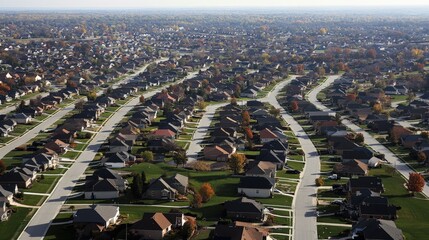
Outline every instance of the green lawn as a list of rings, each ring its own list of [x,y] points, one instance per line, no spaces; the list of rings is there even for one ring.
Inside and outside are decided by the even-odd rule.
[[[31,218],[32,214],[36,211],[35,209],[21,208],[14,208],[18,211],[12,214],[8,221],[0,222],[0,231],[2,235],[1,239],[17,239],[19,235],[22,231]]]
[[[425,239],[427,234],[427,215],[429,212],[429,202],[425,199],[420,194],[416,195],[418,198],[410,197],[409,193],[402,185],[406,182],[399,173],[396,173],[392,176],[386,173],[384,169],[380,168],[381,169],[373,169],[370,171],[370,175],[377,176],[382,179],[385,189],[384,196],[388,197],[389,203],[401,207],[401,210],[398,211],[398,218],[396,221],[397,226],[402,230],[407,239]]]
[[[45,176],[45,178],[44,179],[34,183],[32,187],[29,189],[24,191],[32,192],[41,193],[47,193],[51,192],[53,188],[56,183],[60,178],[59,176]]]
[[[33,195],[29,195],[24,193],[24,198],[22,202],[20,203],[27,205],[36,206],[40,206],[43,202],[46,197],[46,196]]]
[[[319,239],[327,239],[330,237],[338,238],[347,236],[348,234],[348,230],[350,230],[351,229],[346,227],[330,226],[317,226],[318,236]]]

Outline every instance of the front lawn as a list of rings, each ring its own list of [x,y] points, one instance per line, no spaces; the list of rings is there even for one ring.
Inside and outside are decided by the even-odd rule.
[[[39,193],[50,193],[55,185],[56,183],[60,178],[59,176],[44,176],[44,179],[39,179],[39,181],[35,182],[31,188],[24,191]]]
[[[12,214],[8,220],[0,223],[0,224],[1,239],[17,239],[19,235],[23,230],[31,218],[32,214],[36,211],[35,209],[23,208],[15,208],[17,211],[13,213]]]

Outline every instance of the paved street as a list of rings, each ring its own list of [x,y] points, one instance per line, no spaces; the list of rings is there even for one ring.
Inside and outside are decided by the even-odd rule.
[[[414,172],[410,167],[402,162],[399,158],[383,145],[379,142],[371,135],[349,120],[347,119],[343,119],[342,122],[345,126],[349,128],[353,131],[357,133],[362,133],[365,139],[365,143],[375,151],[384,154],[387,161],[393,165],[398,171],[402,175],[408,180],[409,173]],[[325,82],[314,89],[308,96],[309,101],[313,103],[318,109],[325,111],[333,111],[325,106],[320,102],[316,98],[318,92],[319,92],[333,83],[338,76],[330,76]],[[426,184],[422,192],[427,196],[429,196],[429,188],[427,184]]]
[[[203,142],[204,138],[206,135],[215,113],[217,109],[228,104],[229,103],[218,103],[220,104],[215,104],[207,106],[205,110],[207,110],[206,111],[201,119],[191,141],[189,147],[186,152],[186,154],[188,158],[188,164],[193,162],[197,160],[198,153],[202,151],[201,143]]]
[[[317,188],[314,183],[316,178],[319,177],[320,169],[320,160],[317,151],[312,142],[299,124],[281,107],[276,98],[281,89],[283,89],[295,76],[290,79],[279,84],[262,101],[268,102],[275,107],[281,109],[281,117],[287,122],[299,141],[305,154],[306,162],[303,172],[301,174],[301,179],[298,185],[293,202],[292,207],[294,210],[294,222],[293,239],[301,240],[302,239],[309,239],[307,240],[317,239],[317,231],[316,202],[315,195],[316,197]]]
[[[96,133],[87,147],[76,160],[74,164],[69,169],[59,181],[50,196],[38,210],[27,225],[25,229],[20,235],[19,239],[42,239],[46,233],[52,221],[56,216],[69,195],[72,193],[72,190],[78,180],[84,173],[89,164],[95,156],[98,150],[111,133],[115,127],[132,108],[139,103],[139,97],[135,97],[125,104],[115,113],[110,117],[97,134]],[[163,86],[167,87],[170,85],[179,83],[196,75],[199,71],[195,71],[185,78],[170,84]],[[143,94],[147,100],[160,90],[153,90]]]

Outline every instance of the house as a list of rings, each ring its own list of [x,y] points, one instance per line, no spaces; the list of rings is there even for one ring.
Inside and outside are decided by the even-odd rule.
[[[18,114],[13,114],[11,118],[13,120],[17,123],[20,124],[28,124],[32,122],[32,117],[27,115],[23,113],[16,113]]]
[[[343,177],[360,176],[366,176],[368,173],[368,165],[358,160],[353,160],[342,163],[336,163],[333,168],[333,173],[338,174],[338,175]]]
[[[261,143],[266,143],[271,141],[274,140],[278,139],[278,136],[269,129],[267,128],[263,128],[259,133],[261,141]]]
[[[9,190],[4,188],[2,183],[2,185],[0,185],[0,202],[10,203],[13,202],[13,198],[15,193],[10,191]]]
[[[115,138],[110,142],[109,147],[109,151],[112,152],[127,152],[131,150],[131,146],[130,146],[124,142],[126,141],[120,140],[119,138]]]
[[[6,184],[15,184],[20,188],[29,188],[33,182],[33,177],[26,174],[21,171],[18,170],[18,168],[14,168],[0,176],[0,183],[1,185]]]
[[[241,178],[238,187],[238,193],[245,196],[250,197],[268,198],[272,196],[275,184],[275,179],[262,176],[246,176]]]
[[[181,213],[161,213],[144,213],[143,218],[132,225],[129,230],[130,235],[138,239],[159,240],[163,239],[166,234],[170,232],[174,228],[181,228],[186,221],[185,216]]]
[[[111,179],[98,179],[100,180],[89,181],[85,183],[85,187],[84,194],[85,199],[114,199],[119,197],[119,189],[117,185],[116,184],[115,180]]]
[[[56,139],[54,140],[49,142],[44,145],[44,148],[47,149],[48,149],[56,153],[57,154],[63,154],[67,152],[69,144],[66,143],[58,139]]]
[[[252,161],[248,163],[246,167],[247,169],[245,173],[246,176],[264,176],[272,178],[276,178],[276,173],[277,167],[275,163],[264,161]]]
[[[386,197],[378,196],[370,196],[366,198],[365,198],[358,207],[358,216],[362,219],[366,219],[371,218],[375,219],[396,220],[397,218],[397,207],[393,205],[389,205],[388,200]]]
[[[401,230],[397,228],[395,222],[390,220],[372,219],[362,219],[352,226],[352,229],[349,235],[351,239],[372,239],[401,240],[405,239]]]
[[[414,148],[412,147],[416,145],[415,144],[425,139],[420,135],[414,134],[411,135],[405,135],[400,137],[400,141],[402,146],[409,149]]]
[[[248,225],[241,223],[237,222],[229,225],[218,224],[213,232],[213,240],[248,240],[246,239],[253,240],[268,240],[273,239],[268,236],[268,232],[263,229],[250,225]]]
[[[276,151],[268,149],[261,149],[260,153],[257,157],[256,160],[259,161],[266,161],[271,162],[276,165],[278,170],[279,170],[283,169],[286,163],[286,152],[284,151]]]
[[[348,192],[353,194],[360,190],[367,189],[377,193],[381,193],[384,192],[384,187],[382,183],[382,181],[379,177],[367,176],[360,176],[362,177],[348,179],[350,180],[346,183],[347,190]]]
[[[256,98],[258,93],[255,89],[247,89],[243,91],[242,91],[240,95],[241,97],[248,98]]]
[[[343,162],[344,162],[356,159],[366,163],[374,156],[374,153],[372,151],[365,147],[359,147],[361,146],[348,150],[344,150],[341,156]]]
[[[176,133],[172,131],[169,129],[159,129],[153,132],[152,133],[153,136],[160,138],[164,138],[175,139],[176,137]]]
[[[187,177],[183,176],[179,174],[175,174],[181,176],[174,176],[173,179],[169,179],[159,178],[151,180],[147,189],[143,194],[143,198],[150,199],[157,199],[172,200],[176,199],[177,195],[180,193],[178,189],[175,188],[168,183],[169,182],[180,189],[183,194],[186,191],[187,185],[185,187],[184,184],[187,184]]]
[[[185,176],[177,173],[175,175],[169,178],[165,178],[165,180],[169,185],[175,189],[181,194],[185,194],[187,193],[188,183],[188,177]]]
[[[268,211],[262,204],[252,199],[246,197],[242,197],[235,200],[228,201],[224,203],[224,208],[226,213],[226,217],[233,220],[251,222],[264,222],[266,219],[266,214]]]
[[[86,181],[89,182],[93,181],[97,181],[101,179],[111,179],[115,181],[115,186],[117,186],[119,191],[122,192],[126,189],[128,184],[127,180],[120,176],[117,172],[113,170],[108,168],[102,167],[103,168],[99,168],[93,172],[92,176],[87,176]]]
[[[206,160],[219,161],[227,161],[230,156],[232,153],[229,152],[222,148],[222,147],[216,145],[214,146],[205,146],[203,150],[204,156],[204,157]]]
[[[94,205],[89,208],[78,209],[73,216],[73,224],[78,234],[82,238],[93,238],[95,234],[102,232],[109,227],[116,224],[120,215],[119,207],[115,206],[108,206]]]
[[[128,166],[130,162],[131,163],[135,162],[136,158],[135,156],[130,154],[127,152],[115,152],[107,154],[106,155],[101,161],[101,164],[104,166],[111,168],[122,168]]]
[[[159,152],[164,152],[169,151],[174,147],[174,143],[172,139],[166,138],[163,138],[159,139],[150,139],[147,144],[147,146],[150,151]]]

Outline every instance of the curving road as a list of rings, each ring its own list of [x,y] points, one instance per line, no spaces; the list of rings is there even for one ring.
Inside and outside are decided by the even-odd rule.
[[[104,124],[98,133],[95,134],[86,148],[67,171],[59,181],[50,195],[44,203],[35,214],[19,237],[19,239],[42,239],[48,230],[51,223],[58,213],[70,194],[78,179],[82,176],[92,160],[95,156],[98,150],[114,129],[115,127],[133,107],[139,103],[139,96],[133,98],[118,109]],[[195,77],[199,71],[196,71],[191,73],[186,77],[176,82],[168,84],[162,87],[167,87],[173,84],[179,83],[187,79]],[[157,93],[160,89],[156,89],[142,94],[146,99],[151,97]]]
[[[276,86],[262,101],[268,102],[275,107],[281,109],[281,117],[288,123],[290,128],[294,133],[298,139],[303,151],[304,151],[306,162],[302,173],[300,181],[296,189],[295,196],[293,200],[292,207],[294,209],[293,232],[293,239],[301,240],[302,239],[314,240],[318,238],[317,231],[316,200],[317,187],[315,185],[315,178],[319,177],[320,169],[320,160],[317,150],[308,136],[298,122],[293,119],[277,101],[276,97],[279,93],[292,79],[297,78],[294,75],[292,78]]]
[[[357,133],[362,133],[365,139],[365,143],[375,151],[384,154],[386,159],[404,178],[408,179],[410,173],[415,172],[408,165],[404,163],[393,153],[387,148],[379,142],[371,135],[361,128],[347,119],[343,119],[342,123],[353,131]],[[314,89],[308,96],[308,100],[312,103],[319,109],[323,111],[334,112],[328,108],[318,101],[316,97],[318,93],[322,90],[326,88],[336,80],[340,76],[336,75],[337,76],[331,76],[323,83]],[[429,188],[427,184],[424,186],[423,193],[427,198],[429,195]]]

